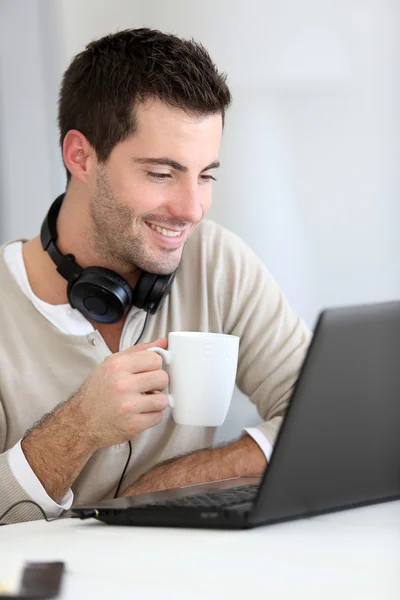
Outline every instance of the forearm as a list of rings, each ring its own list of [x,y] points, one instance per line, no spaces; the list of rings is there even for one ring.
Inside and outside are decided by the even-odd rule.
[[[155,467],[124,492],[121,496],[128,496],[201,483],[211,481],[236,477],[248,477],[261,476],[267,466],[267,462],[263,453],[258,445],[247,433],[242,438],[223,447],[201,450],[197,452],[168,461]]]
[[[45,489],[47,493],[55,502],[59,502],[74,482],[94,451],[85,435],[85,427],[81,420],[76,403],[71,399],[43,418],[40,423],[26,434],[21,443],[21,447],[30,466]]]

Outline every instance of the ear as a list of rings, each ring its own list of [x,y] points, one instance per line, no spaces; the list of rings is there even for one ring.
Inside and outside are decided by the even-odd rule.
[[[77,130],[69,130],[65,136],[63,142],[63,156],[66,167],[75,178],[82,182],[87,183],[94,170],[96,161],[96,155],[94,150],[84,135]]]

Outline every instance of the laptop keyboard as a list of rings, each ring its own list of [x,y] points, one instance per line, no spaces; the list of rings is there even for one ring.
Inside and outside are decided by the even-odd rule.
[[[222,508],[244,503],[254,501],[258,491],[259,484],[249,484],[232,488],[218,490],[211,492],[167,500],[141,505],[140,508],[155,507],[172,508],[197,508],[201,509],[206,508]]]

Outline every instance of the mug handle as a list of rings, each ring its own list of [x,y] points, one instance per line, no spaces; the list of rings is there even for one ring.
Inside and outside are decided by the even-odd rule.
[[[172,360],[171,352],[162,348],[158,347],[151,347],[146,350],[155,352],[160,355],[167,366],[171,365],[171,358]],[[168,393],[167,395],[169,407],[173,409],[175,406],[174,400],[172,395]]]

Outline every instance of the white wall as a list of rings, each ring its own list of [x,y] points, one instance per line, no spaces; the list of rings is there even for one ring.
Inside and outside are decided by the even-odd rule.
[[[220,68],[227,71],[235,100],[228,116],[222,152],[222,169],[215,190],[215,200],[210,215],[241,235],[265,261],[280,282],[290,300],[311,326],[322,306],[391,299],[400,295],[400,279],[396,258],[399,248],[397,226],[400,214],[398,203],[399,111],[399,48],[396,40],[399,30],[399,10],[397,0],[301,0],[252,0],[246,3],[246,9],[227,0],[192,3],[185,0],[162,0],[130,1],[86,0],[84,13],[78,0],[63,0],[61,6],[65,64],[88,40],[114,30],[128,27],[149,26],[200,39],[210,51]]]
[[[28,56],[11,56],[12,65],[0,59],[1,151],[3,218],[3,238],[35,229],[51,199],[61,188],[60,161],[54,146],[54,83],[73,55],[92,39],[126,27],[149,26],[199,39],[207,47],[220,68],[227,71],[235,101],[228,114],[221,156],[222,163],[210,216],[240,234],[264,260],[299,313],[312,326],[319,310],[324,306],[394,299],[400,295],[400,277],[398,269],[400,208],[398,203],[399,125],[399,3],[395,0],[252,0],[237,5],[229,0],[190,2],[186,0],[84,0],[59,0],[52,17],[59,32],[59,65],[43,71],[44,58],[35,41]],[[39,17],[36,8],[49,0],[0,0],[0,7],[22,13],[19,18],[30,45],[30,29]],[[0,41],[11,48],[14,33],[2,24],[9,42]],[[238,426],[232,413],[228,425],[229,433]],[[23,107],[18,97],[21,87],[26,91]],[[31,15],[19,10],[20,4],[30,7]],[[254,420],[254,413],[246,413],[246,419]],[[47,84],[51,91],[48,97],[44,92]],[[57,162],[57,177],[51,165]],[[54,41],[54,34],[47,43],[48,48]]]
[[[59,193],[60,185],[64,185],[65,178],[62,173],[57,141],[56,108],[60,58],[58,41],[58,33],[54,27],[55,20],[54,3],[50,0],[0,0],[0,242],[19,237],[31,237],[37,234],[42,219],[52,197]]]

